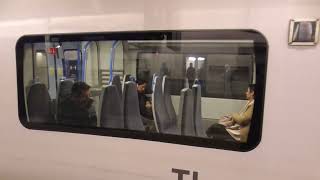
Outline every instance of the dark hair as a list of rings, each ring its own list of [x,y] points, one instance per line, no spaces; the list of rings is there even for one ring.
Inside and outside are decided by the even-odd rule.
[[[79,107],[86,109],[90,107],[92,105],[93,101],[93,100],[86,96],[85,95],[84,93],[90,89],[90,86],[84,82],[77,82],[72,86],[72,90],[71,99],[74,103],[78,104]]]
[[[256,93],[255,92],[255,84],[249,84],[248,87],[250,92]]]
[[[72,87],[72,95],[76,97],[80,97],[84,94],[82,93],[90,89],[90,86],[84,82],[76,82]]]

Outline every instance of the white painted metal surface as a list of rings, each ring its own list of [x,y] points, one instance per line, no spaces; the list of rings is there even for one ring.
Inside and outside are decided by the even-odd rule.
[[[0,10],[0,75],[1,79],[0,108],[1,117],[0,124],[0,180],[41,180],[45,179],[52,180],[103,180],[107,179],[138,180],[150,179],[165,180],[177,180],[177,174],[171,172],[171,167],[199,172],[199,180],[219,179],[230,180],[268,180],[272,179],[291,180],[318,180],[320,176],[319,166],[320,158],[320,123],[318,118],[320,103],[320,70],[320,45],[309,47],[288,47],[288,25],[290,18],[320,18],[320,0],[287,0],[283,1],[271,0],[227,0],[223,1],[213,0],[194,1],[188,0],[136,1],[84,0],[55,1],[41,0],[26,1],[2,0]],[[138,140],[66,133],[29,130],[21,126],[18,117],[15,47],[15,43],[20,36],[27,34],[109,31],[150,30],[156,29],[256,29],[266,36],[269,45],[268,70],[265,101],[262,142],[255,150],[245,153]],[[185,176],[184,179],[191,180],[192,176]]]

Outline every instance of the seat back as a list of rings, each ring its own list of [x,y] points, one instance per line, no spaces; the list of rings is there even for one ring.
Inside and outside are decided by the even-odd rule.
[[[194,84],[192,87],[192,91],[194,99],[194,124],[195,128],[196,136],[202,137],[206,137],[206,135],[203,128],[202,114],[201,105],[201,86],[198,84]]]
[[[163,103],[162,95],[161,91],[162,81],[160,77],[154,77],[154,84],[152,96],[152,103],[153,115],[156,129],[159,133],[163,132],[163,129],[161,121],[160,122],[161,117],[166,115],[166,111],[165,110],[162,106],[161,103]]]
[[[120,77],[119,75],[115,75],[112,80],[111,84],[116,86],[117,90],[119,94],[120,98],[122,98],[122,89]]]
[[[120,129],[124,128],[123,108],[123,104],[121,99],[118,93],[118,91],[115,85],[108,85],[107,87],[103,89],[103,91],[101,95],[100,112],[100,123],[101,127],[112,128],[120,128]]]
[[[177,126],[171,123],[170,118],[166,109],[165,105],[164,96],[162,90],[162,84],[163,78],[159,77],[155,77],[155,81],[154,90],[152,96],[153,101],[152,102],[153,111],[153,115],[157,131],[161,133],[176,134],[180,134],[177,128]]]
[[[52,114],[50,110],[51,109],[50,102],[51,102],[49,94],[47,88],[45,84],[39,83],[35,84],[34,84],[30,87],[27,100],[28,112],[29,121],[31,122],[42,123],[50,123],[54,122],[54,120]]]
[[[130,81],[130,76],[132,75],[128,74],[126,74],[123,76],[122,83],[122,91],[124,91],[124,84],[128,81]]]
[[[139,106],[139,102],[136,83],[128,81],[124,85],[124,124],[126,129],[144,131],[145,129],[141,118]]]
[[[153,73],[151,84],[151,91],[153,92],[155,88],[155,83],[156,77],[158,77],[156,73],[154,75]]]
[[[62,101],[66,98],[70,96],[72,92],[72,87],[74,83],[73,80],[63,80],[65,81],[61,81],[59,86],[58,93],[58,97],[60,101]]]
[[[168,121],[168,125],[173,126],[171,125],[177,126],[177,119],[176,112],[175,112],[171,97],[170,90],[171,85],[169,80],[166,75],[165,77],[164,75],[162,83],[162,88],[164,99],[165,108],[166,108],[169,117]]]
[[[193,97],[192,90],[188,88],[184,88],[181,92],[179,110],[179,116],[181,123],[181,131],[182,135],[193,136],[195,136],[194,116],[194,101]]]
[[[71,96],[72,91],[72,87],[74,83],[73,80],[63,80],[65,81],[61,81],[59,87],[58,92],[56,108],[57,110],[57,116],[59,117],[61,113],[61,103],[67,99],[67,98]]]

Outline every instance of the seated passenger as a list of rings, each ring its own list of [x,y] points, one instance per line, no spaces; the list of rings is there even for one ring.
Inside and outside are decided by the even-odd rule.
[[[208,137],[218,138],[221,135],[228,139],[232,141],[244,143],[247,142],[249,132],[250,128],[253,111],[254,105],[254,98],[255,94],[254,85],[249,85],[249,86],[245,94],[248,101],[244,107],[243,107],[239,113],[234,113],[234,114],[222,117],[217,124],[215,124],[208,128],[207,133]]]
[[[137,82],[137,88],[139,101],[139,105],[140,113],[142,117],[143,124],[145,125],[147,131],[151,131],[155,130],[154,122],[153,117],[152,107],[151,100],[145,95],[145,91],[147,84],[145,81],[140,80],[138,81]]]
[[[89,92],[90,86],[83,82],[76,82],[72,87],[71,93],[70,97],[66,98],[62,103],[61,101],[61,115],[59,118],[61,122],[61,123],[70,125],[87,126],[96,126],[97,124],[97,119],[95,109],[93,105],[93,101],[89,96]]]

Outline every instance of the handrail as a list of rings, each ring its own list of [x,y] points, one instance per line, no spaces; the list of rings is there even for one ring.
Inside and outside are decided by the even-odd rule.
[[[81,63],[81,47],[79,48],[78,46],[77,51],[77,58],[78,56],[77,63],[78,72],[78,76],[81,80],[81,72],[82,68]]]
[[[85,75],[86,77],[85,70],[86,65],[87,57],[86,59],[87,54],[87,50],[88,46],[92,43],[92,41],[88,41],[84,46],[83,51],[83,57],[82,66],[80,66],[85,68],[81,69],[81,80],[84,81],[85,81]]]

